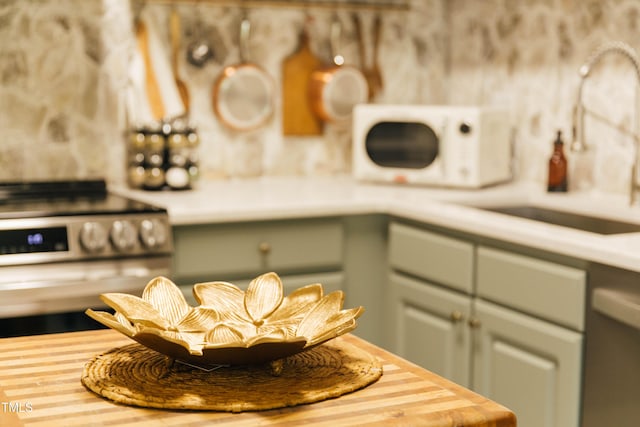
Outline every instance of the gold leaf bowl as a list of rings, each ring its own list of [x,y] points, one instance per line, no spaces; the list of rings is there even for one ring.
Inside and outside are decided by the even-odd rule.
[[[357,328],[356,320],[364,311],[363,307],[343,309],[344,293],[336,290],[324,296],[322,285],[318,283],[301,287],[284,297],[282,281],[276,273],[270,272],[253,279],[245,292],[231,283],[217,281],[194,284],[193,293],[199,304],[196,308],[189,305],[179,288],[171,280],[159,276],[147,284],[141,297],[120,293],[101,294],[102,301],[115,310],[115,314],[87,309],[86,314],[109,328],[116,330],[145,346],[176,360],[203,367],[219,365],[243,365],[265,363],[303,351]]]

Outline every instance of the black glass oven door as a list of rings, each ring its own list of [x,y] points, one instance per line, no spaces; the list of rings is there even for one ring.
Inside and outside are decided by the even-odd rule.
[[[376,164],[383,167],[398,168],[421,169],[425,168],[432,164],[439,154],[439,138],[433,129],[423,123],[413,122],[395,122],[388,121],[378,123],[371,128],[367,134],[365,142],[365,148],[370,159]]]

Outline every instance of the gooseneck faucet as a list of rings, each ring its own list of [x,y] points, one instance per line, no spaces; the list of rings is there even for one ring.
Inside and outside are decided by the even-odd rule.
[[[606,43],[596,50],[579,69],[580,81],[578,87],[577,99],[573,111],[572,141],[570,147],[571,151],[579,152],[587,150],[584,134],[584,124],[585,108],[583,104],[582,97],[583,88],[586,80],[594,66],[606,55],[610,53],[614,53],[619,54],[630,61],[634,69],[637,79],[638,84],[640,84],[640,59],[634,49],[624,42],[615,41]],[[630,204],[633,205],[638,201],[637,193],[640,188],[637,173],[639,168],[638,115],[640,98],[636,87],[636,91],[633,122],[633,128],[631,134],[634,144],[634,160],[631,174],[630,197]]]

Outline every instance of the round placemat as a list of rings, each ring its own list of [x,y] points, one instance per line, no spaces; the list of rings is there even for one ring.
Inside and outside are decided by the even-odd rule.
[[[283,359],[278,374],[274,374],[272,365],[254,366],[224,367],[209,372],[177,363],[169,367],[165,356],[136,343],[114,349],[95,357],[85,364],[81,381],[86,388],[103,397],[116,402],[129,405],[154,408],[238,412],[274,409],[316,402],[335,397],[363,388],[379,379],[382,374],[382,365],[374,356],[342,340],[333,340],[308,350]]]

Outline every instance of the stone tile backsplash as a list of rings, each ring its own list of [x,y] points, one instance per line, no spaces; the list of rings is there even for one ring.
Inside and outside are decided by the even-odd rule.
[[[385,87],[374,102],[395,103],[509,105],[514,129],[514,166],[517,178],[545,184],[547,163],[556,129],[562,130],[567,144],[571,141],[572,111],[579,81],[578,69],[604,41],[620,40],[640,49],[640,2],[625,0],[411,0],[411,12],[384,12],[379,57]],[[129,126],[126,98],[132,54],[136,47],[133,20],[141,4],[127,0],[5,0],[0,2],[0,180],[106,177],[110,182],[125,182],[125,134]],[[190,97],[190,120],[197,128],[201,137],[200,160],[202,176],[215,178],[286,174],[323,175],[350,171],[350,128],[343,126],[325,126],[323,135],[315,137],[282,137],[280,98],[276,99],[276,114],[268,124],[257,131],[239,132],[224,129],[214,115],[211,104],[212,84],[224,66],[239,61],[237,28],[243,12],[237,8],[193,2],[169,4],[149,2],[145,5],[165,25],[158,29],[169,51],[168,13],[175,6],[182,23],[182,46],[179,64],[180,77],[186,82]],[[586,117],[586,138],[592,149],[586,155],[569,154],[571,187],[595,188],[607,192],[627,192],[635,145],[627,131],[637,126],[634,108],[637,85],[635,70],[614,54],[595,66],[584,87],[585,105],[594,112]],[[305,9],[266,7],[248,11],[253,30],[250,47],[251,59],[266,69],[280,86],[282,60],[295,50],[299,33],[305,21]],[[329,60],[328,41],[332,11],[310,8],[313,51]],[[202,35],[213,44],[214,58],[200,69],[185,61],[185,46]],[[349,10],[340,9],[336,12],[344,28],[343,49],[347,61],[359,65],[359,48]],[[358,11],[364,24],[366,62],[371,61],[371,33],[374,11]]]
[[[449,103],[506,104],[511,106],[515,130],[515,168],[518,178],[546,184],[547,164],[556,128],[562,130],[567,146],[571,140],[572,116],[579,80],[578,69],[599,46],[608,41],[623,41],[639,49],[640,3],[635,1],[601,0],[510,1],[492,0],[477,2],[470,0],[455,0],[451,4],[449,33],[451,37],[448,96]],[[585,133],[591,149],[582,155],[566,151],[569,158],[570,188],[593,188],[604,191],[625,193],[629,190],[630,173],[635,150],[633,140],[627,133],[635,127],[634,107],[638,84],[634,68],[618,54],[605,56],[593,69],[584,86],[584,104],[592,113],[585,118]]]

